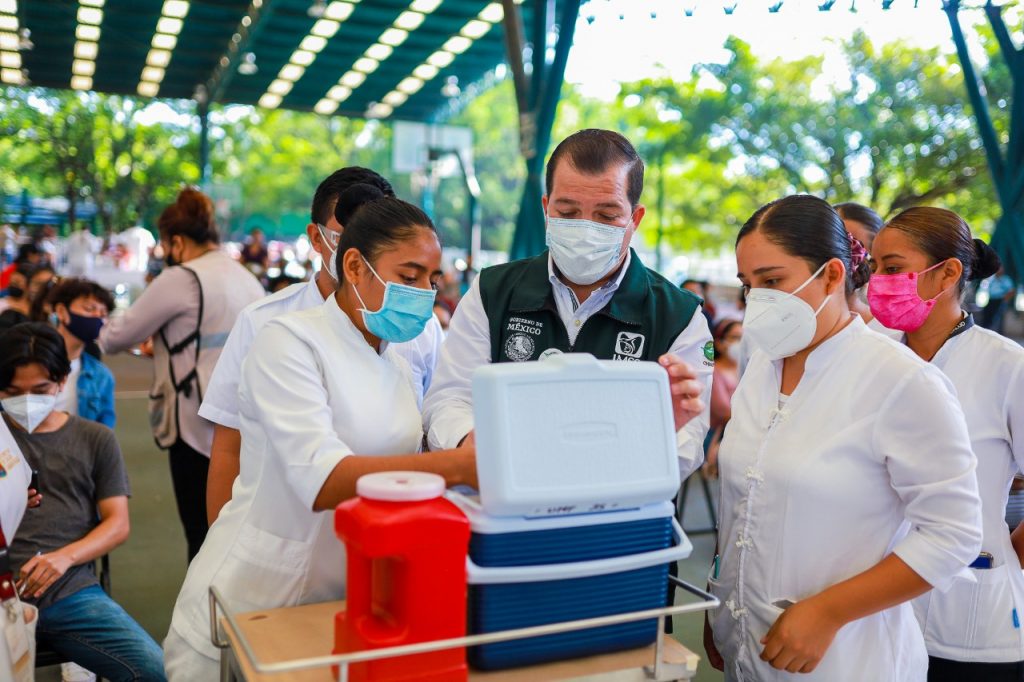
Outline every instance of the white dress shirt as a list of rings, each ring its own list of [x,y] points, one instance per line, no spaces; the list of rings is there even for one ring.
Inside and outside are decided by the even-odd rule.
[[[483,309],[478,276],[458,306],[451,321],[446,342],[442,348],[433,384],[424,403],[424,424],[431,450],[454,448],[473,428],[471,385],[473,370],[491,362],[491,343],[487,312]],[[705,410],[677,433],[681,477],[687,476],[703,462],[703,442],[710,423],[710,397],[713,363],[705,357],[704,348],[712,339],[704,316],[697,309],[686,328],[676,339],[668,351],[686,362],[696,371],[698,379],[704,386],[701,397],[705,404]],[[572,343],[588,319],[606,306],[619,288],[633,257],[628,254],[619,274],[580,304],[571,289],[557,277],[550,255],[548,264],[549,278],[559,316]]]
[[[761,639],[783,611],[778,601],[798,602],[869,569],[893,552],[936,589],[947,590],[958,573],[977,556],[981,542],[981,510],[973,456],[963,414],[946,377],[902,346],[870,330],[857,315],[848,326],[810,353],[800,382],[780,409],[781,361],[772,362],[762,351],[755,352],[733,398],[732,417],[720,448],[721,491],[719,529],[720,574],[709,581],[723,605],[710,616],[716,645],[726,661],[726,680],[834,682],[924,682],[928,655],[909,601],[841,627],[815,672],[800,675],[777,670],[761,659]]]

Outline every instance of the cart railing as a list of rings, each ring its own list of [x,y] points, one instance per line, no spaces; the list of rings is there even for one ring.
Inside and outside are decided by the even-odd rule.
[[[692,675],[683,665],[667,663],[664,658],[662,633],[666,616],[705,611],[720,606],[719,600],[708,592],[669,575],[669,581],[701,599],[697,602],[604,616],[417,643],[279,662],[264,662],[259,659],[236,619],[236,615],[225,605],[224,598],[214,585],[209,590],[211,640],[216,647],[224,649],[231,645],[220,633],[218,611],[222,614],[254,671],[260,674],[278,674],[334,666],[340,667],[339,681],[348,682],[348,665],[359,662],[418,654],[454,648],[467,647],[614,625],[656,618],[659,623],[653,665],[645,668],[648,678],[658,682],[687,678]]]

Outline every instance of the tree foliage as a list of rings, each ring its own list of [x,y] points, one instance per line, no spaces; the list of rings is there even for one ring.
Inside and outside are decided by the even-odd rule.
[[[717,250],[731,243],[738,227],[761,203],[793,192],[811,192],[832,201],[861,201],[886,215],[915,204],[940,204],[964,214],[980,233],[990,229],[998,208],[955,54],[892,43],[880,47],[858,32],[841,45],[848,73],[840,82],[828,82],[821,55],[790,62],[759,59],[742,40],[730,39],[725,63],[700,65],[684,80],[654,78],[624,85],[611,103],[583,97],[571,84],[564,87],[553,139],[558,140],[582,127],[605,127],[622,131],[635,143],[648,166],[643,231],[652,244],[659,230],[672,248]],[[167,102],[164,116],[141,115],[146,105],[130,97],[7,87],[0,101],[0,195],[25,190],[35,196],[65,196],[72,205],[87,198],[97,202],[102,228],[119,229],[141,222],[150,224],[183,184],[199,180],[199,131],[192,102]],[[424,178],[391,174],[391,127],[378,122],[231,106],[215,108],[210,115],[212,192],[232,208],[224,226],[237,232],[248,223],[270,228],[305,221],[314,187],[330,172],[343,165],[367,165],[391,177],[401,197],[421,201]],[[481,214],[483,248],[502,250],[510,245],[525,171],[518,147],[518,117],[511,81],[506,81],[479,96],[449,122],[474,130],[476,171],[482,187]],[[446,245],[466,244],[467,192],[458,178],[439,182],[432,211]],[[1010,77],[991,35],[983,32],[990,63],[979,65],[1000,134],[1005,135]]]

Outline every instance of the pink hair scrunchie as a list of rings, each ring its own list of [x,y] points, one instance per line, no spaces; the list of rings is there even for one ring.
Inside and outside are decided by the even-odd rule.
[[[847,232],[851,254],[851,268],[855,270],[867,259],[868,254],[863,244],[849,232]]]

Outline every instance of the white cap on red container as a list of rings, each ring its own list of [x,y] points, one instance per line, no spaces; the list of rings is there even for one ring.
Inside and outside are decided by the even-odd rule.
[[[385,501],[423,501],[441,497],[446,490],[445,479],[441,476],[433,473],[396,471],[374,473],[361,476],[357,482],[357,493],[360,498]]]

